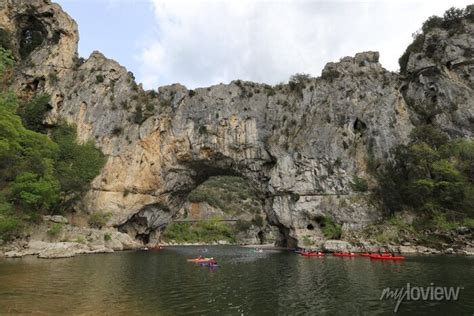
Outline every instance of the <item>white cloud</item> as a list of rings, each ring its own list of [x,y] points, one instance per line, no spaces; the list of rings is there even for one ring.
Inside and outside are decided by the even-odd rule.
[[[149,0],[153,2],[156,21],[154,36],[147,40],[138,58],[140,65],[138,77],[147,88],[178,82],[192,88],[240,79],[264,82],[272,84],[287,80],[292,73],[305,72],[318,77],[325,63],[366,50],[378,50],[381,54],[381,62],[386,69],[394,70],[398,68],[397,60],[411,40],[411,34],[416,31],[427,17],[434,14],[440,15],[450,6],[464,7],[469,1],[459,0],[447,5],[445,1],[424,0],[414,1],[320,1],[298,0],[291,1],[247,0],[224,1],[214,0]]]

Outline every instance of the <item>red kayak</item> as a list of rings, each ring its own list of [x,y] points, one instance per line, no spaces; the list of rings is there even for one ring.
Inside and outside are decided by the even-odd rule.
[[[325,254],[321,252],[304,252],[300,253],[302,256],[311,257],[316,257],[325,256]]]
[[[365,257],[369,257],[373,254],[369,253],[363,253],[361,254],[360,255],[360,256]]]
[[[403,256],[394,256],[387,254],[381,254],[383,255],[378,254],[374,254],[369,256],[371,259],[384,260],[403,260],[406,258]]]
[[[354,253],[333,253],[333,256],[344,257],[355,257],[358,255]]]

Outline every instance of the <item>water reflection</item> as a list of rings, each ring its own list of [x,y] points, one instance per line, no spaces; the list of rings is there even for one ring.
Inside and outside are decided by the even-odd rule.
[[[112,314],[121,313],[129,315],[141,314],[160,315],[193,314],[240,315],[269,314],[342,314],[391,313],[395,302],[378,300],[384,287],[405,287],[407,282],[420,286],[429,286],[431,282],[444,286],[464,286],[460,302],[403,302],[400,312],[415,312],[419,314],[468,314],[474,311],[473,258],[453,257],[413,257],[404,262],[375,261],[365,258],[339,258],[335,257],[309,258],[286,252],[270,252],[256,253],[246,248],[230,247],[209,247],[205,256],[215,256],[222,268],[211,269],[186,262],[187,258],[202,254],[197,247],[176,247],[157,252],[127,252],[112,254],[81,256],[69,259],[41,260],[32,257],[0,261],[0,314],[16,313],[77,314]]]

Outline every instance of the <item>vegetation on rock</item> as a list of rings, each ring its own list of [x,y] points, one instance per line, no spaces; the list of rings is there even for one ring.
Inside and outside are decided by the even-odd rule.
[[[205,202],[214,207],[219,208],[223,211],[229,214],[237,214],[245,212],[256,213],[260,213],[262,210],[262,205],[256,193],[243,178],[235,176],[216,176],[210,178],[190,193],[188,197],[189,201],[197,203],[201,202]]]
[[[91,227],[100,229],[101,228],[106,225],[107,221],[110,219],[111,215],[110,213],[98,212],[94,212],[96,213],[91,214],[89,218],[88,222]]]
[[[221,241],[226,241],[233,244],[235,241],[234,232],[230,225],[219,221],[221,218],[216,217],[209,220],[203,221],[196,223],[171,223],[166,229],[163,234],[163,240],[168,242],[187,243],[209,243]]]
[[[78,145],[74,128],[67,126],[60,126],[52,130],[52,138],[37,132],[45,132],[46,130],[42,123],[44,115],[48,108],[49,97],[42,95],[21,107],[18,100],[14,94],[5,90],[0,92],[0,239],[9,239],[20,232],[23,222],[29,220],[36,220],[42,214],[49,214],[64,211],[88,189],[89,184],[99,173],[105,162],[103,155],[92,142]],[[12,60],[8,52],[0,48],[0,78],[12,65]]]
[[[436,28],[442,29],[451,32],[457,32],[462,31],[462,20],[466,19],[472,22],[474,21],[474,5],[468,5],[465,9],[451,8],[446,11],[442,17],[432,16],[425,21],[420,31],[413,33],[413,42],[408,46],[403,55],[399,58],[400,72],[402,73],[406,73],[410,54],[414,53],[418,53],[422,51],[426,34]]]
[[[411,210],[423,217],[430,219],[431,227],[438,228],[446,228],[443,222],[457,222],[459,227],[465,221],[469,222],[474,216],[474,141],[466,139],[457,139],[449,140],[445,134],[431,125],[424,125],[416,128],[412,131],[409,144],[399,146],[394,149],[393,161],[389,163],[379,177],[380,187],[380,196],[386,207],[392,214],[404,210]]]
[[[342,226],[336,223],[329,217],[326,216],[321,219],[319,224],[321,228],[321,230],[325,238],[330,239],[338,239],[340,238],[342,233]]]

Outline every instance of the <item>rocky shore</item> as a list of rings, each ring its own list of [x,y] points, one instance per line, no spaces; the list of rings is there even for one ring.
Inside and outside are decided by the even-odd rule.
[[[119,232],[115,228],[97,229],[71,225],[65,217],[59,216],[44,216],[43,222],[30,228],[31,234],[23,239],[19,239],[0,248],[0,257],[15,258],[32,255],[45,259],[67,258],[82,254],[111,253],[117,251],[141,249],[148,246],[134,240],[127,234]],[[392,242],[388,244],[366,241],[362,239],[349,241],[341,240],[326,240],[319,245],[308,246],[307,249],[318,249],[328,252],[374,252],[385,251],[410,255],[463,255],[474,256],[474,244],[468,242],[459,246],[447,245],[437,249],[422,245],[405,242],[398,244]],[[229,245],[229,242],[223,240],[212,243],[178,243],[174,242],[160,243],[164,246],[184,246]],[[287,249],[270,244],[242,244],[241,246],[248,247],[270,248]]]
[[[120,232],[112,228],[102,229],[98,229],[74,226],[69,224],[67,219],[61,216],[45,216],[42,223],[37,224],[29,229],[32,232],[24,238],[16,240],[0,248],[0,257],[15,258],[31,255],[35,255],[39,258],[47,259],[72,257],[79,254],[108,253],[116,251],[138,249],[144,247],[128,235]]]
[[[400,245],[392,244],[388,245],[365,242],[364,241],[354,244],[347,241],[335,240],[327,240],[322,247],[323,250],[329,252],[353,252],[357,253],[364,252],[370,252],[375,253],[380,251],[383,252],[389,252],[405,254],[435,255],[444,254],[467,255],[471,256],[474,255],[474,248],[472,245],[461,248],[454,249],[450,247],[440,250],[420,245],[416,245],[406,242]]]

